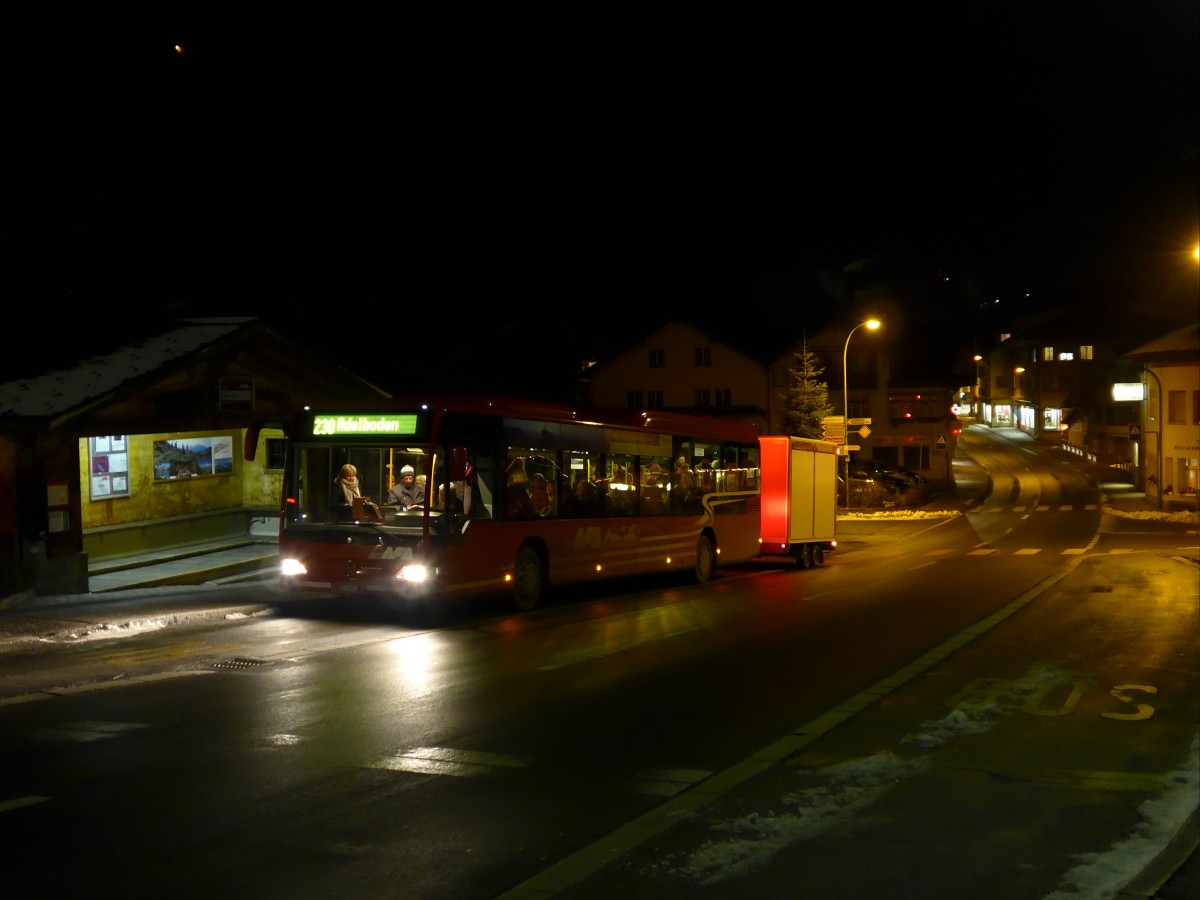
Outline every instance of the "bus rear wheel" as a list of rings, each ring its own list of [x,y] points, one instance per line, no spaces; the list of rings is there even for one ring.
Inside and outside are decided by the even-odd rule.
[[[529,547],[522,547],[518,552],[514,568],[512,592],[514,602],[517,608],[523,611],[533,610],[540,601],[545,588],[546,577],[541,558],[537,552]]]
[[[711,578],[715,565],[715,552],[711,541],[706,535],[701,535],[698,539],[693,577],[696,583],[706,583]]]

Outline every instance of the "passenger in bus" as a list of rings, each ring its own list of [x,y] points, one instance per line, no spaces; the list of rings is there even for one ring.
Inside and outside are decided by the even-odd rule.
[[[416,508],[422,508],[425,500],[424,487],[415,483],[415,473],[412,465],[406,465],[401,468],[401,480],[390,489],[387,498],[388,504],[398,506],[404,511]]]
[[[648,466],[642,467],[640,512],[644,515],[654,515],[664,513],[666,508],[663,487],[663,477],[662,468],[656,463],[652,463]]]
[[[535,512],[540,516],[548,515],[552,505],[545,476],[540,473],[535,473],[530,477],[529,488],[529,498]]]
[[[342,519],[353,520],[354,499],[361,497],[356,467],[350,464],[345,464],[341,468],[334,482],[332,505]]]
[[[595,491],[597,495],[605,495],[610,491],[611,480],[606,470],[601,467],[597,467],[594,473],[593,483],[595,487]]]
[[[529,480],[522,458],[512,460],[507,470],[506,499],[506,518],[515,519],[537,517],[537,513],[532,504],[529,493]]]
[[[575,513],[583,515],[595,515],[597,511],[595,485],[587,480],[586,476],[581,475],[576,481],[574,489],[574,499],[572,508]]]
[[[673,489],[678,490],[689,490],[695,487],[695,477],[684,456],[679,456],[675,462],[675,485]]]
[[[687,463],[686,457],[680,455],[675,462],[675,467],[672,477],[672,487],[671,502],[673,508],[680,509],[697,496],[696,485],[696,477]]]
[[[447,506],[447,492],[445,483],[438,485],[438,492],[434,508],[447,511],[447,513],[469,515],[471,504],[471,495],[463,481],[452,481],[450,485],[449,506]]]

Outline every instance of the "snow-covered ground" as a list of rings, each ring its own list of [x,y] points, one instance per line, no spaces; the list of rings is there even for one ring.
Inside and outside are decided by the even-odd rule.
[[[813,838],[866,811],[898,782],[921,775],[934,766],[933,753],[948,743],[990,730],[1010,710],[992,703],[980,706],[961,705],[940,721],[925,722],[916,733],[906,736],[899,747],[832,764],[824,769],[797,773],[797,789],[780,796],[778,808],[714,823],[711,828],[712,837],[684,856],[670,855],[659,860],[655,870],[709,888],[762,866],[791,845]],[[1063,873],[1058,886],[1043,900],[1104,900],[1117,897],[1157,857],[1200,805],[1200,737],[1198,733],[1178,768],[1164,775],[1160,793],[1137,807],[1142,819],[1131,833],[1102,850],[1077,856],[1078,865]],[[1034,672],[1026,689],[1035,690],[1039,679],[1053,677],[1053,673]]]
[[[1178,523],[1195,525],[1200,523],[1200,512],[1185,510],[1169,511],[1161,510],[1123,510],[1110,508],[1106,511],[1112,515],[1126,518]]]

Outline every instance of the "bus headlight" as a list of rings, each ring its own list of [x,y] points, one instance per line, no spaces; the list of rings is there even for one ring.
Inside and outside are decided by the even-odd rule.
[[[293,558],[283,558],[280,562],[280,575],[289,576],[306,575],[308,572],[307,567],[300,560]]]
[[[410,564],[402,567],[395,576],[397,580],[413,583],[422,583],[428,580],[431,574],[427,566],[420,564]]]

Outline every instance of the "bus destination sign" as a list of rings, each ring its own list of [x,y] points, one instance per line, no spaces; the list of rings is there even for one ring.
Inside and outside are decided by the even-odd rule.
[[[351,435],[365,436],[378,435],[410,436],[416,434],[417,414],[396,414],[346,415],[314,415],[312,435],[317,436],[328,436]]]

